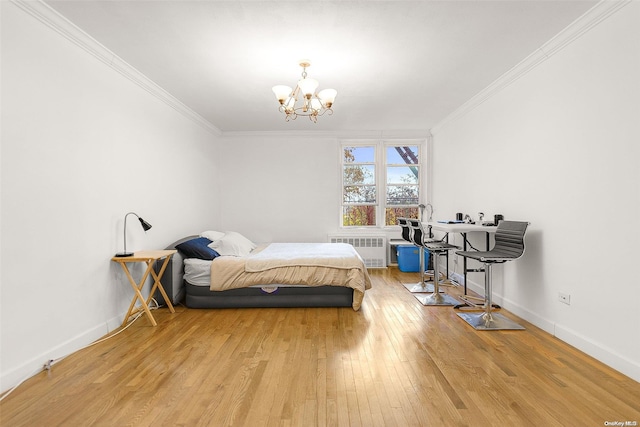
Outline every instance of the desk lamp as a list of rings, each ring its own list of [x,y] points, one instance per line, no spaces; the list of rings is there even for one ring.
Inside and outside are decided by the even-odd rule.
[[[140,222],[142,227],[145,232],[152,228],[151,224],[150,224],[133,212],[130,212],[125,215],[124,224],[124,251],[115,254],[116,257],[128,257],[133,255],[133,252],[127,252],[126,245],[126,237],[127,217],[131,214],[136,216]]]

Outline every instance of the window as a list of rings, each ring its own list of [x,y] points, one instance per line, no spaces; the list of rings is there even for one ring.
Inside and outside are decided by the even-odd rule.
[[[396,217],[405,217],[418,218],[418,207],[421,191],[421,141],[373,141],[355,143],[346,142],[342,143],[342,190],[341,221],[342,227],[385,226],[396,225]]]
[[[396,225],[396,217],[418,218],[418,209],[420,190],[420,173],[419,146],[415,145],[411,146],[386,146],[386,195],[385,218],[385,225]]]
[[[342,210],[343,226],[376,226],[377,195],[376,146],[348,146],[343,148],[343,197]]]

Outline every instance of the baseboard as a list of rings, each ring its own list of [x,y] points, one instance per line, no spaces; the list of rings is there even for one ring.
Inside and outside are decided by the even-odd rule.
[[[620,355],[610,348],[602,345],[562,325],[545,318],[494,292],[493,297],[494,302],[500,305],[510,312],[566,343],[636,381],[640,382],[640,365]],[[468,283],[468,289],[478,293],[480,295],[484,295],[484,286],[469,280]],[[461,274],[455,273],[451,273],[452,278],[460,284],[464,284],[464,278]]]
[[[517,304],[510,300],[494,294],[494,301],[513,314],[521,318],[550,334],[554,336],[555,323]]]
[[[612,349],[594,341],[570,329],[563,325],[556,323],[522,307],[514,302],[494,294],[496,302],[513,314],[525,320],[555,337],[590,356],[617,371],[639,382],[640,382],[640,364],[630,360],[619,354]]]
[[[461,285],[464,285],[464,276],[458,273],[452,272],[450,272],[449,275],[449,279],[450,279]]]
[[[640,382],[640,364],[626,358],[608,347],[604,347],[600,344],[562,325],[556,324],[554,336],[572,346],[603,363],[636,381]]]
[[[468,280],[467,289],[472,291],[480,295],[484,295],[484,285],[481,285],[470,280]],[[449,277],[457,283],[463,286],[465,285],[464,275],[459,273],[453,272],[449,272]],[[441,267],[441,271],[446,271],[446,267]]]
[[[54,361],[58,359],[63,358],[83,348],[104,336],[110,332],[121,326],[125,313],[122,314],[106,321],[105,323],[96,326],[26,361],[19,366],[7,372],[0,373],[0,393],[3,393],[19,384],[29,378],[43,371],[45,364],[49,361]]]

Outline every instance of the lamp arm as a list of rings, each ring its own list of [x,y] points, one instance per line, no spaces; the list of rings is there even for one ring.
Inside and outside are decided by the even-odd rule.
[[[128,252],[127,251],[126,244],[126,232],[127,228],[126,227],[127,221],[127,217],[131,214],[135,215],[136,217],[140,218],[136,213],[132,212],[129,212],[125,215],[123,232],[124,242],[124,253]]]

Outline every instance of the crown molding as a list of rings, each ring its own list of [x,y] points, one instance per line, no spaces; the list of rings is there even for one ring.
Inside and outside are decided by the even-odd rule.
[[[408,130],[398,131],[386,130],[342,131],[227,131],[221,133],[224,139],[242,138],[283,139],[289,138],[298,139],[302,138],[325,139],[425,139],[430,135],[429,130]]]
[[[54,30],[111,68],[211,133],[224,138],[252,137],[295,138],[423,138],[439,132],[444,127],[462,117],[535,68],[601,22],[633,0],[603,0],[597,4],[554,37],[457,109],[430,130],[388,131],[371,130],[367,131],[275,131],[271,132],[231,131],[224,132],[180,101],[57,12],[41,0],[10,0],[18,7]]]
[[[554,55],[613,14],[634,0],[602,0],[574,21],[567,27],[527,57],[449,115],[431,129],[432,134],[436,134],[446,126],[464,116],[486,101]]]
[[[191,109],[118,56],[49,6],[40,0],[35,1],[21,0],[11,0],[11,2],[27,13],[54,30],[117,72],[174,109],[181,114],[215,135],[219,136],[223,133],[218,128]]]

